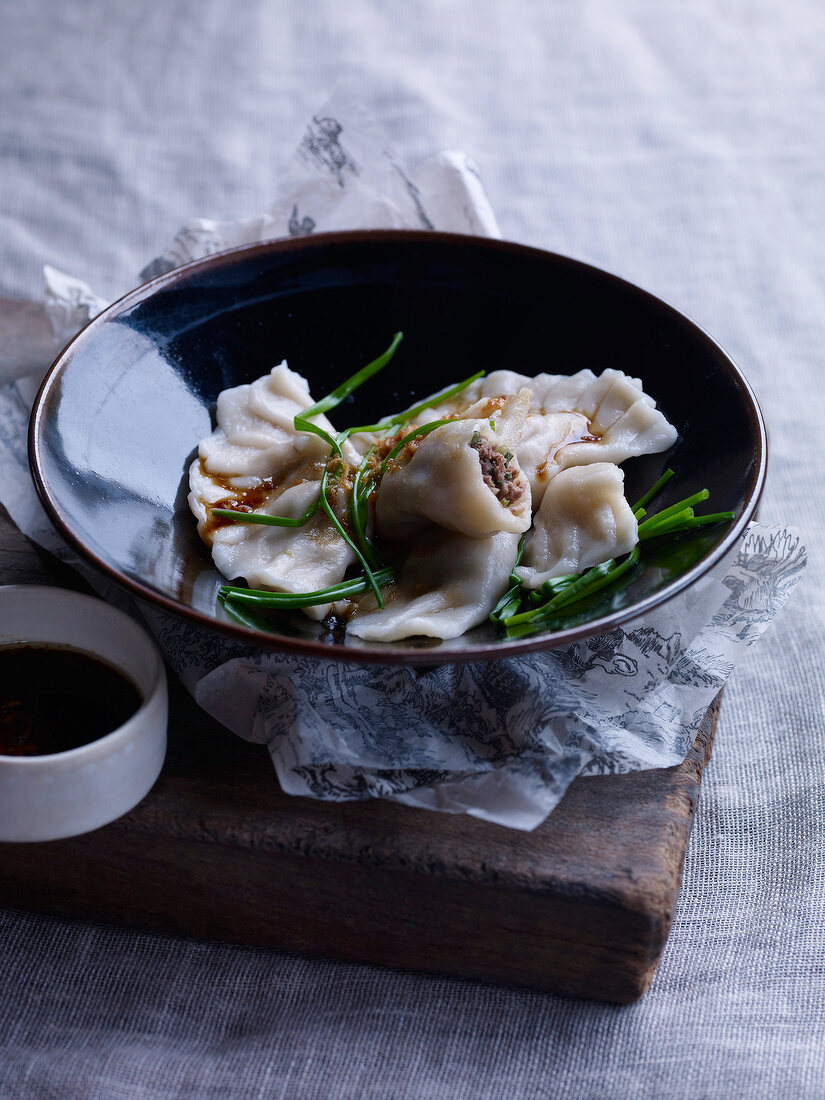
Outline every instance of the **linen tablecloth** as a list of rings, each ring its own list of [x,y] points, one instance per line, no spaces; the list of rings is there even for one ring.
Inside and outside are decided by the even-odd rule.
[[[822,444],[825,342],[825,9],[814,0],[711,0],[661,5],[648,0],[421,2],[176,0],[164,4],[3,0],[0,14],[0,294],[39,298],[44,262],[84,277],[103,297],[116,297],[191,215],[225,218],[264,210],[306,120],[340,82],[354,91],[410,165],[440,148],[463,148],[478,164],[505,236],[595,263],[649,289],[695,319],[733,355],[753,384],[769,424],[771,465],[760,518],[796,524],[808,542],[810,565],[799,589],[764,640],[741,662],[728,687],[686,866],[681,900],[666,954],[649,993],[638,1005],[617,1009],[531,993],[52,920],[14,912],[0,914],[0,1098],[415,1097],[822,1097],[825,1089],[825,768],[822,675],[824,618]]]

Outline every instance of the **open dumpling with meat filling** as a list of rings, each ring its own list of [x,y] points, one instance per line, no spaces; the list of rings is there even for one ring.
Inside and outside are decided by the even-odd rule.
[[[530,391],[526,388],[500,406],[494,418],[474,417],[452,420],[415,441],[411,458],[402,453],[391,463],[383,477],[377,494],[376,523],[379,536],[392,541],[409,537],[430,523],[473,537],[482,537],[501,531],[517,534],[528,530],[531,520],[531,499],[530,484],[518,464],[515,454],[530,403]]]
[[[597,462],[619,463],[630,457],[668,450],[676,440],[677,432],[643,390],[641,381],[614,369],[607,369],[597,376],[588,368],[569,376],[542,373],[531,378],[509,370],[498,370],[477,381],[466,391],[465,400],[479,401],[483,398],[515,394],[528,385],[532,398],[516,453],[519,465],[530,481],[533,509],[538,509],[547,486],[561,469]],[[454,400],[433,411],[435,417],[453,408]]]

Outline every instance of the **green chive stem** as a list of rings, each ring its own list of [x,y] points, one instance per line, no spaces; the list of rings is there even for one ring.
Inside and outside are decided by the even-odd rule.
[[[305,593],[290,593],[244,588],[226,585],[221,587],[218,595],[224,600],[229,600],[266,609],[292,609],[318,605],[335,601],[359,594],[371,586],[370,577],[363,575],[316,591]],[[395,578],[395,571],[390,567],[386,567],[372,574],[375,583],[383,587],[393,582]]]
[[[658,536],[669,531],[677,530],[681,524],[694,518],[694,508],[688,507],[660,520],[653,516],[654,522],[640,524],[638,538],[640,542],[649,538]]]
[[[353,550],[361,564],[380,608],[384,606],[379,587],[375,579],[373,570],[361,549],[349,536],[340,522],[327,496],[329,465],[324,470],[321,480],[320,494],[321,506],[331,522],[333,526],[349,547]]]
[[[475,374],[452,386],[447,389],[432,395],[418,404],[399,413],[383,417],[374,424],[358,426],[347,429],[345,438],[351,435],[369,432],[376,432],[403,425],[416,417],[419,413],[432,407],[436,400],[442,402],[457,394],[466,388],[473,382],[484,376],[485,371],[480,371]]]
[[[664,486],[674,475],[674,471],[668,467],[657,481],[632,507],[634,513],[638,510],[644,508],[659,492]]]
[[[485,375],[485,371],[481,370],[460,382],[445,389],[432,394],[421,402],[394,416],[384,418],[379,423],[381,427],[399,425],[413,419],[421,412],[441,404],[464,390],[471,384]]]
[[[552,617],[555,612],[589,596],[603,587],[612,583],[636,564],[640,557],[638,546],[634,548],[622,562],[612,559],[593,567],[582,574],[573,582],[546,603],[531,610],[520,613],[505,620],[503,625],[508,629],[525,624],[537,622]]]
[[[526,531],[520,538],[515,561],[509,577],[510,585],[489,616],[492,621],[499,622],[518,611],[520,605],[521,579],[515,572],[522,558],[526,537]]]
[[[453,419],[445,419],[432,422],[414,430],[403,437],[395,445],[389,452],[383,461],[380,468],[380,476],[383,476],[389,463],[405,446],[411,440],[416,437],[426,435],[440,427],[450,423],[454,423]]]
[[[367,504],[369,489],[369,481],[365,492],[362,486],[368,458],[372,452],[372,448],[365,458],[355,471],[349,503],[349,510],[350,522],[357,542],[372,568],[377,569],[381,564],[376,550],[366,531],[367,519]]]
[[[341,454],[340,443],[326,431],[318,426],[309,422],[312,417],[331,411],[374,375],[386,366],[393,356],[403,337],[403,332],[397,332],[388,348],[380,355],[347,379],[325,396],[295,416],[294,421],[296,431],[307,432],[317,435],[326,441],[335,453]]]
[[[706,488],[689,497],[649,517],[641,524],[639,529],[640,533],[644,530],[649,530],[659,525],[661,522],[690,508],[694,505],[702,502],[708,499],[710,493]]]
[[[728,522],[734,518],[734,512],[725,512],[696,516],[689,509],[690,515],[680,518],[681,514],[669,520],[640,536],[644,540],[693,530],[699,527],[721,522]]]
[[[293,528],[304,526],[317,512],[320,506],[320,494],[315,502],[303,513],[297,517],[284,517],[252,512],[245,512],[226,509],[212,509],[211,514],[220,518],[230,519],[240,523]]]

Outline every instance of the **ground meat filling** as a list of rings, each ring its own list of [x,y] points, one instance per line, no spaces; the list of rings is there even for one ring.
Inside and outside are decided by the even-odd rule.
[[[503,505],[509,507],[518,501],[524,493],[524,485],[521,480],[516,478],[514,471],[508,467],[513,456],[509,454],[505,455],[495,449],[487,438],[481,436],[480,432],[474,432],[469,445],[477,450],[484,482],[498,497]]]

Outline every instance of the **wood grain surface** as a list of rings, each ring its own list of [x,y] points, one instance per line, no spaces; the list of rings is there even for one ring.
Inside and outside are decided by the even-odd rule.
[[[157,930],[537,988],[570,995],[619,1002],[635,1001],[648,987],[669,933],[704,765],[709,757],[718,704],[710,709],[689,758],[678,768],[576,780],[552,817],[531,834],[512,831],[462,815],[443,815],[385,802],[329,804],[282,794],[265,749],[234,737],[198,709],[178,683],[171,682],[170,749],[162,776],[149,796],[125,818],[83,837],[34,845],[0,845],[0,901],[2,905]],[[5,517],[0,517],[0,581],[7,583],[59,583],[82,587],[76,576],[30,545]]]

